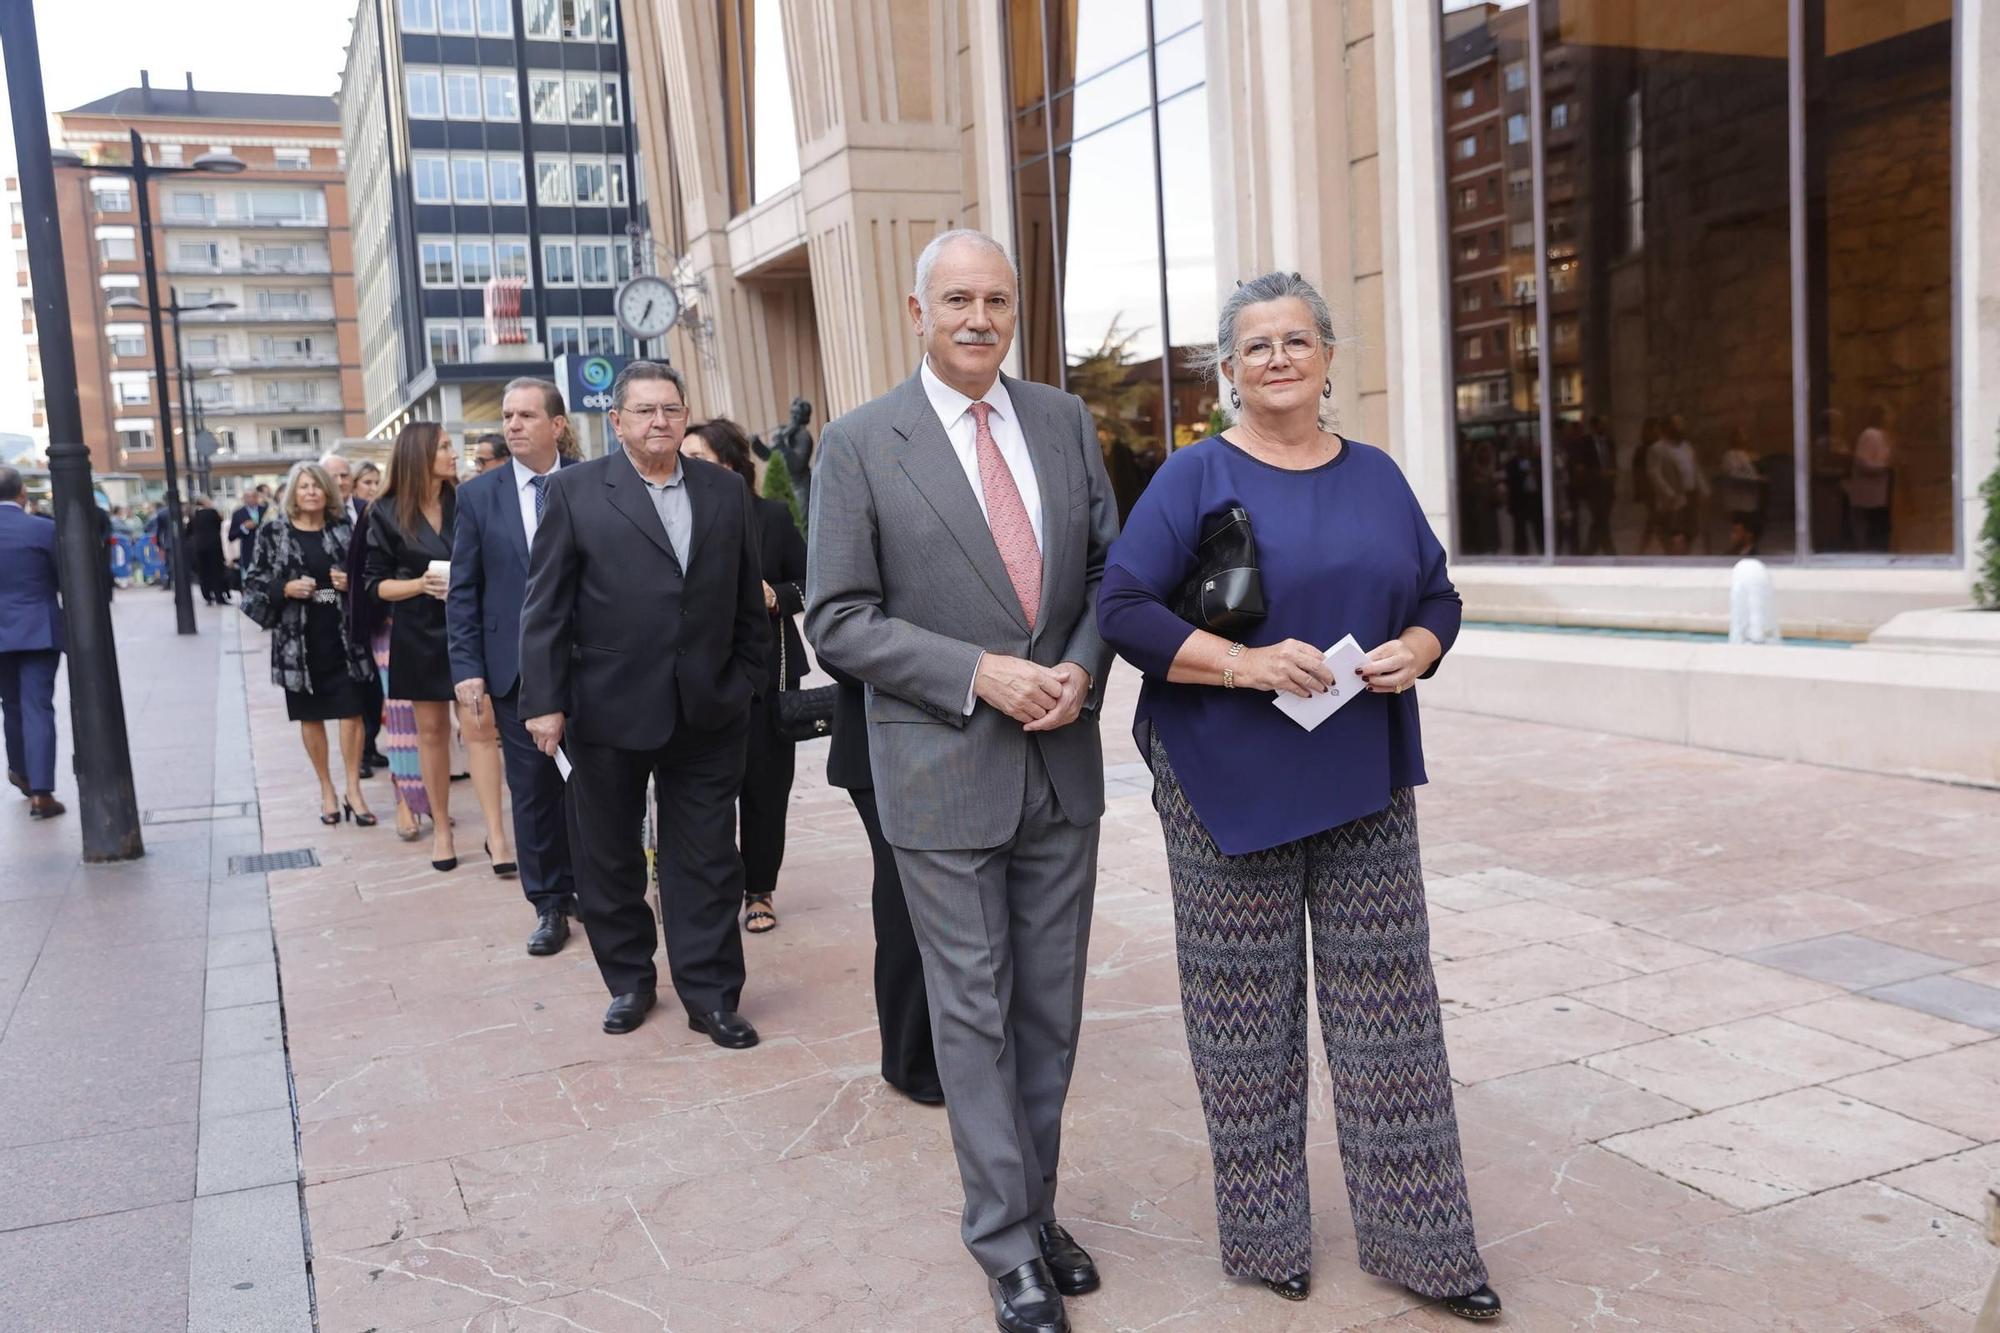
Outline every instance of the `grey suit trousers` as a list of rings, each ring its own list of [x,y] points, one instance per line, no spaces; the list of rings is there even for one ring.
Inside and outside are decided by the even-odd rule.
[[[1054,1218],[1062,1116],[1078,1041],[1099,836],[1097,823],[1079,827],[1063,819],[1045,768],[1031,748],[1023,817],[1012,839],[999,847],[968,850],[894,849],[925,971],[937,1062],[964,1191],[962,1237],[987,1274],[994,1278],[1040,1256],[1035,1227]]]

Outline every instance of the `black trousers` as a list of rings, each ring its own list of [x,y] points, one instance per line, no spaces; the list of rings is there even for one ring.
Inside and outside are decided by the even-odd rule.
[[[220,548],[196,548],[190,552],[199,589],[205,601],[222,601],[228,599],[229,589],[223,553]]]
[[[537,915],[550,910],[573,910],[575,886],[567,824],[566,786],[553,759],[541,753],[526,730],[518,713],[518,687],[505,695],[489,696],[500,741],[511,800],[521,887]]]
[[[774,891],[784,856],[789,799],[795,776],[796,745],[778,731],[775,692],[753,704],[746,750],[746,766],[739,807],[739,841],[745,870],[745,898],[770,897]]]
[[[563,746],[573,765],[570,786],[576,825],[578,912],[609,993],[615,995],[657,990],[656,950],[660,939],[649,902],[642,833],[646,782],[651,777],[656,790],[660,894],[668,962],[674,990],[691,1015],[738,1008],[746,971],[738,920],[744,875],[734,839],[734,808],[743,780],[747,716],[715,731],[695,730],[683,716],[668,744],[652,750],[623,749],[566,739]]]
[[[876,947],[874,981],[882,1050],[882,1075],[885,1081],[905,1091],[934,1092],[940,1088],[922,963],[893,850],[884,837],[872,787],[848,792],[869,838],[873,864],[872,907]]]
[[[385,705],[381,674],[378,670],[370,672],[367,680],[357,683],[357,689],[363,699],[364,753],[382,754],[377,744],[382,725]]]

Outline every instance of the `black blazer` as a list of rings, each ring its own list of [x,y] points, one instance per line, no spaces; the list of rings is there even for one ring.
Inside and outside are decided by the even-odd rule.
[[[692,515],[688,571],[683,572],[640,476],[623,450],[557,471],[534,544],[521,631],[519,710],[524,718],[563,712],[568,734],[587,744],[648,751],[667,744],[681,715],[700,730],[720,730],[745,717],[766,679],[771,634],[763,597],[758,532],[748,488],[733,471],[701,460],[682,458]]]
[[[512,462],[466,481],[459,492],[452,556],[452,586],[445,606],[453,682],[483,678],[487,692],[504,697],[518,684],[522,611],[529,572],[529,549]],[[568,460],[558,459],[557,470],[570,465]]]
[[[448,660],[445,602],[425,594],[394,603],[380,603],[379,586],[384,580],[422,578],[432,560],[450,560],[456,508],[454,488],[447,485],[441,493],[441,531],[434,531],[420,516],[413,530],[405,532],[399,523],[394,500],[388,496],[369,507],[364,575],[364,592],[394,615],[390,635],[390,698],[437,701],[453,697]]]
[[[212,507],[198,507],[187,521],[190,540],[190,550],[196,553],[221,552],[223,548],[223,531],[224,521],[220,512]]]
[[[753,501],[758,522],[760,560],[764,581],[772,585],[777,607],[769,616],[781,628],[784,638],[785,688],[796,688],[804,675],[807,654],[794,617],[804,610],[804,584],[807,574],[808,549],[794,522],[788,505],[780,500],[757,498]],[[763,693],[769,694],[777,691],[779,659],[774,636],[770,650],[770,661]]]

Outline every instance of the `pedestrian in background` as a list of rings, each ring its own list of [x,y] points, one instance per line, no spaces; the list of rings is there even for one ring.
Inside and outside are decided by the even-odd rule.
[[[373,657],[376,630],[381,622],[382,604],[361,591],[365,585],[367,511],[379,495],[382,482],[382,471],[373,461],[364,461],[354,470],[352,509],[355,539],[351,546],[348,561],[349,587],[346,610],[355,641],[368,647]],[[376,771],[391,770],[391,763],[378,746],[384,719],[383,670],[379,664],[362,687],[364,702],[363,723],[364,727],[363,778],[372,777]],[[406,822],[399,816],[399,828]]]
[[[252,560],[244,575],[243,613],[271,633],[271,679],[285,689],[288,719],[300,724],[302,741],[321,788],[321,823],[332,826],[347,818],[366,828],[378,823],[362,792],[360,770],[364,745],[362,684],[372,670],[365,646],[352,638],[343,605],[349,582],[346,561],[355,533],[338,505],[336,483],[316,462],[295,463],[283,488],[282,509],[259,525]],[[332,782],[326,725],[338,721],[345,785],[344,798]]]
[[[203,494],[195,496],[193,511],[187,519],[189,549],[198,585],[205,603],[212,605],[228,605],[230,601],[224,553],[224,523],[210,496]]]
[[[252,557],[256,530],[269,507],[269,489],[261,484],[244,493],[244,502],[231,513],[228,529],[229,539],[235,543],[237,550],[236,560],[239,576],[248,566]]]
[[[0,715],[4,715],[4,738],[8,781],[28,798],[31,818],[47,818],[65,814],[65,806],[54,797],[57,739],[54,699],[56,672],[64,645],[54,521],[26,512],[23,476],[15,467],[0,465]]]
[[[755,497],[756,475],[748,437],[732,420],[718,418],[689,428],[681,454],[722,465],[737,473],[751,489],[756,519],[764,603],[773,630],[763,694],[752,710],[738,820],[739,848],[745,871],[744,930],[763,934],[779,925],[772,901],[785,850],[789,801],[795,776],[796,746],[778,727],[779,691],[798,689],[805,671],[806,652],[794,618],[803,611],[808,549],[784,501]]]
[[[1165,837],[1189,1052],[1210,1135],[1223,1267],[1297,1301],[1309,1295],[1312,1242],[1306,1147],[1308,1071],[1308,951],[1332,1078],[1339,1144],[1362,1270],[1436,1299],[1460,1317],[1487,1319],[1500,1311],[1475,1243],[1428,937],[1413,788],[1426,780],[1411,682],[1432,671],[1455,637],[1462,613],[1441,546],[1397,465],[1384,451],[1341,438],[1327,422],[1335,337],[1324,298],[1297,274],[1271,273],[1238,285],[1221,307],[1215,357],[1236,418],[1228,432],[1176,452],[1158,472],[1110,554],[1098,607],[1105,638],[1146,674],[1135,722]],[[1249,513],[1267,613],[1236,639],[1193,626],[1173,609],[1193,575],[1209,520],[1239,506]],[[1308,699],[1332,689],[1354,697],[1310,731],[1271,704],[1274,692]],[[1369,651],[1337,681],[1322,654],[1349,633]]]
[[[510,448],[503,434],[488,433],[480,436],[474,445],[473,462],[476,476],[496,470],[506,464],[510,458]]]

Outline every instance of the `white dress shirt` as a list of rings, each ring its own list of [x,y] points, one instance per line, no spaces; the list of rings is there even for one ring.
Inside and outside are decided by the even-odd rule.
[[[533,480],[538,475],[553,475],[554,465],[547,474],[537,474],[530,469],[517,457],[512,457],[510,461],[512,479],[516,487],[518,504],[530,552],[539,525],[536,514],[536,498]]]
[[[1014,480],[1028,515],[1038,550],[1044,548],[1042,508],[1036,476],[1015,409],[999,376],[979,400],[991,405],[987,427]],[[979,470],[976,441],[977,421],[969,409],[975,401],[944,382],[933,370],[926,356],[920,369],[920,381],[964,471],[982,515],[986,515],[986,502]],[[977,706],[976,681],[985,653],[981,652],[968,688],[963,713],[969,717]]]

